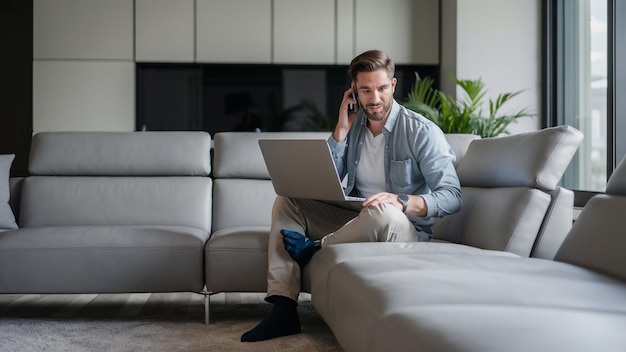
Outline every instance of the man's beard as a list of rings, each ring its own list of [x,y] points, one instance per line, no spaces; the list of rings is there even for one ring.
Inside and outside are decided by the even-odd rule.
[[[383,105],[383,107],[382,111],[378,112],[374,112],[370,113],[367,108],[370,106],[366,104],[366,108],[364,110],[364,112],[367,118],[374,121],[380,121],[384,119],[386,117],[390,110],[392,105],[392,101],[391,101],[385,105]]]

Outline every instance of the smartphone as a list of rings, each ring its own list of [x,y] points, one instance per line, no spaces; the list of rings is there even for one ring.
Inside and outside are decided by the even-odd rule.
[[[350,103],[348,106],[348,114],[356,114],[357,112],[357,110],[355,108],[354,104]],[[358,95],[354,91],[351,95],[352,98],[356,100],[358,105],[358,101],[357,99]]]

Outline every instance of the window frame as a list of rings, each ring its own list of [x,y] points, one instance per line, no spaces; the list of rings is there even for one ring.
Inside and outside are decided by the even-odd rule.
[[[607,94],[607,155],[606,166],[608,179],[617,165],[626,154],[626,99],[615,99],[620,93],[626,97],[626,65],[618,66],[618,61],[626,62],[626,1],[612,0],[607,0]],[[573,33],[571,29],[563,28],[566,24],[563,4],[566,0],[548,0],[542,2],[542,31],[543,35],[542,48],[543,53],[542,68],[543,81],[542,86],[542,127],[549,127],[563,124],[562,116],[567,116],[574,108],[566,105],[564,97],[566,90],[571,88],[563,84],[563,78],[566,74],[571,75],[575,72],[565,72],[565,60],[570,60],[574,55],[564,55],[564,43],[567,33]],[[595,192],[573,189],[575,195],[574,206],[583,207],[590,198],[603,192]],[[574,167],[578,161],[572,160]]]

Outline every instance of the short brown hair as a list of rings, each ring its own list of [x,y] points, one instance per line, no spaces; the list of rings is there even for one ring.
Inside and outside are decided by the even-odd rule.
[[[389,78],[393,78],[395,73],[395,65],[391,59],[384,53],[378,50],[369,50],[355,57],[352,61],[348,69],[348,73],[352,80],[355,81],[359,72],[372,72],[380,69],[384,69],[387,71]]]

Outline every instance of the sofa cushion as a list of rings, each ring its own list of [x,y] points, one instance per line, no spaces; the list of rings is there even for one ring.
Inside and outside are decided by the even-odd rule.
[[[18,228],[14,214],[9,203],[10,195],[9,179],[11,166],[15,156],[14,154],[9,154],[5,155],[0,155],[0,231],[4,231]]]
[[[454,164],[457,168],[461,161],[464,157],[468,148],[472,141],[482,138],[478,135],[470,134],[459,134],[449,133],[445,135],[446,140],[452,149],[456,157]]]
[[[209,292],[265,292],[267,288],[267,264],[268,228],[264,226],[235,226],[213,232],[205,248],[205,265],[206,287]]]
[[[262,138],[265,139],[293,138],[300,139],[326,139],[330,136],[330,132],[265,132],[261,133],[249,132],[223,132],[217,133],[214,137],[214,161],[213,174],[215,178],[232,178],[265,179],[269,181],[270,177],[258,144],[258,140]]]
[[[49,132],[39,133],[33,136],[29,164],[30,175],[71,175],[94,176],[136,176],[149,175],[207,176],[210,171],[210,135],[205,132],[169,132]]]
[[[246,226],[265,226],[268,231],[271,219],[271,212],[276,194],[270,180],[252,179],[222,178],[224,179],[214,179],[213,196],[213,203],[220,205],[213,208],[213,216],[212,231],[215,232],[226,228]]]
[[[522,186],[536,188],[546,191],[551,191],[556,187],[582,140],[583,136],[581,132],[569,126],[559,126],[535,131],[502,137],[478,139],[472,142],[469,146],[464,158],[458,165],[457,172],[462,186],[481,187],[517,187]]]
[[[504,250],[523,256],[529,256],[533,247],[537,235],[543,223],[550,201],[550,195],[537,189],[522,187],[480,188],[462,186],[463,205],[460,211],[437,220],[434,227],[434,239],[463,244],[490,250]]]
[[[204,245],[209,237],[207,232],[196,228],[172,226],[56,226],[26,228],[0,233],[0,293],[102,293],[200,291],[203,286],[203,260]]]
[[[205,177],[111,177],[51,176],[32,176],[25,179],[22,186],[20,218],[23,227],[48,226],[117,225],[167,225],[193,227],[210,232],[212,179]]]
[[[328,294],[328,279],[331,272],[338,264],[360,258],[370,258],[382,261],[389,257],[399,256],[408,254],[415,255],[453,254],[464,255],[472,254],[481,255],[513,257],[518,257],[509,252],[485,250],[465,245],[435,242],[395,242],[377,243],[366,242],[362,243],[334,244],[323,248],[314,255],[310,263],[303,271],[303,289],[307,292],[314,290],[317,294],[313,297],[314,301],[320,302],[318,309],[325,309],[329,306],[326,298]]]
[[[12,177],[9,179],[9,183],[10,195],[9,204],[13,212],[16,222],[19,218],[19,213],[21,197],[21,191],[24,177]],[[19,227],[19,222],[18,225]]]

